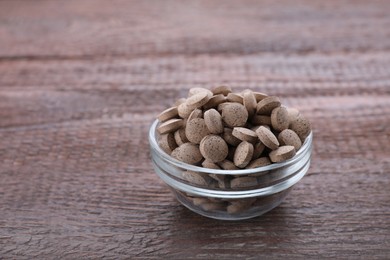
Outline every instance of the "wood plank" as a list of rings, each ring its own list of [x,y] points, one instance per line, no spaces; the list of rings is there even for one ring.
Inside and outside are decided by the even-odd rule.
[[[31,1],[19,1],[7,0],[0,2],[0,47],[0,55],[1,59],[56,59],[88,58],[95,56],[123,56],[189,54],[240,54],[266,52],[278,52],[291,53],[356,51],[361,52],[376,50],[389,50],[390,44],[388,40],[390,19],[388,12],[390,5],[388,1],[310,1],[304,0],[292,1],[226,1],[222,4],[217,1],[198,1],[191,3],[176,1],[157,1],[140,3],[136,1],[112,1],[108,2],[101,0],[73,0],[60,3],[45,0]]]
[[[389,150],[379,144],[389,142],[389,98],[321,97],[322,98],[290,99],[293,104],[306,103],[305,111],[311,118],[315,131],[315,148],[313,163],[309,173],[279,208],[260,218],[237,223],[221,222],[205,219],[184,209],[173,200],[167,188],[152,172],[148,153],[138,152],[147,149],[146,131],[154,114],[139,116],[129,115],[117,118],[84,119],[48,125],[40,124],[30,127],[2,128],[0,145],[3,161],[1,175],[3,196],[1,202],[3,225],[0,230],[9,236],[3,239],[8,245],[12,241],[20,243],[19,247],[4,251],[6,255],[17,255],[29,252],[38,256],[62,255],[79,256],[84,253],[91,257],[137,256],[148,257],[159,256],[183,258],[191,255],[195,258],[236,257],[253,257],[263,254],[276,257],[357,256],[374,253],[378,257],[384,257],[390,252],[382,247],[389,235],[389,196],[385,190],[389,183],[387,175],[390,164]],[[30,246],[37,245],[36,251],[23,247],[23,242]],[[375,111],[377,106],[380,113],[365,116],[367,111]],[[50,242],[44,237],[50,231]],[[351,126],[359,126],[352,131],[348,131]],[[61,243],[61,248],[55,247],[55,243]],[[14,213],[21,216],[15,220]],[[28,182],[22,181],[28,175]],[[342,125],[348,119],[348,125]],[[110,244],[104,244],[108,239]]]
[[[191,56],[175,55],[164,57],[120,58],[109,57],[90,60],[17,61],[6,61],[0,62],[0,89],[8,88],[17,89],[23,87],[32,87],[36,89],[51,89],[61,90],[76,89],[97,90],[101,89],[108,90],[114,89],[141,90],[146,87],[155,89],[178,88],[187,89],[194,86],[204,86],[208,87],[221,82],[227,82],[238,88],[251,87],[261,87],[266,91],[281,94],[286,90],[288,95],[293,95],[296,89],[307,91],[321,95],[337,92],[343,94],[359,93],[364,90],[368,92],[379,90],[383,93],[388,93],[390,56],[389,52],[370,52],[368,53],[350,53],[297,55],[269,54],[243,55],[199,55]]]

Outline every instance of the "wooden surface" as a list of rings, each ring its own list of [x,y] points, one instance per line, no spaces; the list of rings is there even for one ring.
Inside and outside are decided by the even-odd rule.
[[[126,259],[187,259],[261,259],[316,259],[320,258],[371,259],[390,259],[390,1],[107,1],[99,0],[45,1],[1,0],[0,8],[0,259],[11,259]],[[278,208],[258,218],[237,222],[211,220],[192,213],[174,200],[168,189],[154,173],[150,162],[147,135],[148,128],[156,115],[192,87],[210,87],[221,82],[229,83],[237,91],[248,88],[280,96],[285,104],[297,107],[311,120],[314,130],[314,151],[312,165],[308,173]]]

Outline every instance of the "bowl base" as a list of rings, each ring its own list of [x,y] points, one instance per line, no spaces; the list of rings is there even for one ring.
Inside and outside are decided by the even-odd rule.
[[[210,199],[204,197],[194,197],[188,194],[187,195],[181,192],[172,189],[172,191],[179,202],[190,210],[203,216],[219,220],[227,220],[231,221],[242,220],[248,219],[260,216],[266,213],[280,205],[292,188],[270,195],[263,197],[257,197],[254,202],[249,205],[238,212],[234,213],[228,212],[227,207],[232,204],[224,199],[219,202],[215,202],[219,199],[211,199],[215,203],[214,204],[206,202]],[[204,201],[204,203],[202,204],[197,203],[197,200]]]

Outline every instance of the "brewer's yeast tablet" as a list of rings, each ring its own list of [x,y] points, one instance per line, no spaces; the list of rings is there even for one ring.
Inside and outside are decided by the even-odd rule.
[[[181,119],[171,119],[162,123],[158,126],[157,131],[160,133],[158,134],[163,134],[176,131],[178,129],[183,126],[183,120]]]
[[[204,158],[210,161],[215,163],[223,161],[227,156],[228,154],[228,147],[226,143],[223,138],[217,135],[207,135],[201,140],[200,145],[200,151]]]
[[[294,146],[295,150],[297,151],[301,148],[302,144],[302,142],[299,137],[293,130],[289,129],[285,129],[278,135],[278,139],[281,145],[287,145]]]
[[[199,147],[199,146],[192,143],[185,143],[173,150],[171,156],[180,161],[184,162],[188,164],[196,164],[200,162],[203,158],[200,152]]]
[[[278,97],[273,96],[269,96],[267,97],[266,97],[257,103],[257,114],[262,115],[270,115],[273,109],[282,105]]]
[[[246,124],[248,117],[248,112],[246,108],[241,104],[237,103],[233,103],[230,105],[225,107],[222,111],[222,118],[223,120],[226,124],[227,125],[232,128],[234,127],[243,126]]]
[[[264,145],[273,150],[277,149],[279,147],[279,143],[275,135],[268,129],[263,126],[260,126],[256,131],[256,133],[258,136],[260,140]]]
[[[241,168],[245,168],[252,158],[254,149],[252,144],[248,142],[244,141],[237,146],[237,147],[235,151],[234,158],[234,163],[237,167]]]
[[[271,151],[269,155],[271,161],[274,162],[281,162],[287,160],[291,158],[295,155],[296,152],[294,146],[281,146],[275,150]]]
[[[178,108],[176,107],[172,107],[170,108],[169,108],[160,113],[157,117],[160,122],[163,122],[170,119],[174,118],[178,116]]]
[[[204,113],[204,117],[205,123],[209,131],[214,134],[219,134],[223,133],[224,129],[224,128],[221,115],[220,114],[217,110],[213,109],[209,109]]]
[[[203,118],[195,118],[189,121],[188,121],[185,129],[185,133],[188,140],[193,143],[198,144],[199,144],[202,139],[207,135],[210,133]]]

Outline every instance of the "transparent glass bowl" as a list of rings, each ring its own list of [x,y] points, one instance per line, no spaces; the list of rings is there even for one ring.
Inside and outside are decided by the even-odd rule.
[[[312,148],[312,133],[308,136],[300,149],[294,157],[286,161],[252,169],[234,170],[219,170],[200,167],[184,163],[175,159],[161,149],[158,144],[158,135],[156,131],[158,121],[156,120],[151,126],[149,132],[149,140],[151,153],[151,157],[154,169],[157,174],[171,189],[178,201],[191,210],[201,215],[215,219],[228,220],[238,220],[252,218],[263,214],[278,206],[287,195],[295,184],[305,175],[308,170],[310,163]],[[237,178],[240,178],[240,185],[230,185],[237,182]],[[199,175],[201,178],[199,182]]]

